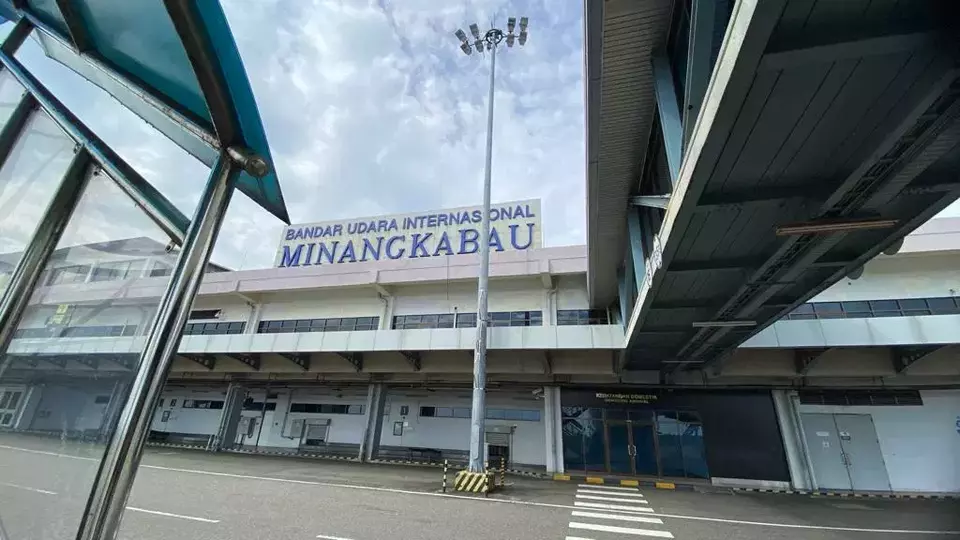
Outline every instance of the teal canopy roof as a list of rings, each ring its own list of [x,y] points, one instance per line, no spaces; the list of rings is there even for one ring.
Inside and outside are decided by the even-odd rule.
[[[205,164],[212,166],[222,148],[235,147],[248,149],[271,165],[270,171],[259,179],[243,172],[238,183],[239,189],[272,214],[289,224],[289,219],[254,96],[232,34],[218,0],[0,0],[0,14],[14,21],[24,16],[39,29],[40,42],[47,54],[99,86]]]

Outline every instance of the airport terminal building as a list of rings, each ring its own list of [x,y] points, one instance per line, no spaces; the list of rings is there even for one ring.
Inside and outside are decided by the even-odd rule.
[[[856,279],[843,279],[747,340],[732,354],[704,369],[673,372],[624,368],[627,318],[618,303],[599,308],[590,302],[587,246],[542,247],[539,200],[496,205],[489,299],[490,323],[485,441],[490,459],[504,458],[512,468],[555,473],[599,473],[747,486],[864,491],[960,492],[960,324],[960,219],[935,219],[907,238],[897,253],[876,257]],[[152,424],[153,442],[194,445],[211,450],[327,454],[356,459],[464,460],[468,450],[478,264],[474,208],[286,227],[281,236],[274,268],[238,271],[209,266]],[[121,408],[171,257],[170,248],[145,238],[72,247],[70,256],[48,269],[7,353],[0,397],[0,430],[32,434],[55,433],[96,440],[106,436]]]

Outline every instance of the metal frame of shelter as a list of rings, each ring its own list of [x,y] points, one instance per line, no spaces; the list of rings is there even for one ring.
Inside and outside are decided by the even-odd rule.
[[[200,95],[196,102],[205,103],[207,115],[189,112],[183,104],[164,96],[158,87],[131,75],[99,54],[90,28],[91,8],[84,0],[58,0],[54,3],[25,0],[0,0],[0,13],[18,21],[0,48],[0,63],[26,90],[0,134],[0,166],[6,161],[34,110],[43,109],[75,143],[74,155],[18,263],[0,300],[0,351],[6,351],[44,268],[51,256],[83,194],[92,172],[102,170],[181,248],[140,356],[130,391],[100,463],[77,534],[78,540],[115,538],[130,493],[152,418],[193,302],[235,187],[239,188],[280,219],[288,221],[281,193],[271,166],[269,151],[250,88],[219,3],[212,0],[156,0],[154,8],[166,10],[190,66],[183,66],[195,76]],[[193,216],[189,220],[166,198],[85,125],[17,60],[14,55],[34,29],[72,50],[77,57],[123,86],[126,91],[202,142],[217,155]],[[52,25],[49,11],[51,4],[60,11]]]

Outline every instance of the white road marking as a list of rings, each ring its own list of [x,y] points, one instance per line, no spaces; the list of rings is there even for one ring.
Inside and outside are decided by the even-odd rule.
[[[601,489],[605,490],[622,491],[637,492],[639,489],[631,487],[610,486],[599,484],[578,484],[578,488]]]
[[[663,531],[622,527],[574,522],[570,522],[569,527],[575,529],[587,530],[614,533],[665,538],[674,538],[673,534],[667,531]]]
[[[566,535],[565,540],[594,540],[592,539],[582,537],[567,536]]]
[[[347,538],[341,537],[330,536],[322,535],[318,535],[317,537],[318,539],[333,540],[352,540]]]
[[[624,510],[653,512],[648,508],[639,508],[578,502],[574,502],[575,506],[529,501],[488,498],[477,498],[472,496],[427,492],[351,484],[298,480],[274,477],[253,476],[194,469],[186,469],[144,465],[139,468],[232,478],[337,488],[455,499],[479,503],[506,504],[566,509],[579,509],[574,506],[602,508],[610,510]],[[933,530],[883,529],[774,523],[674,514],[654,513],[653,516],[688,520],[781,528],[873,533],[878,534],[951,535],[960,536],[960,530]],[[5,449],[82,460],[99,462],[99,459],[82,457],[10,446],[0,445],[0,449]]]
[[[127,505],[126,510],[168,517],[215,524],[220,522],[219,520],[215,520],[204,518],[183,515],[151,510],[136,507],[128,506]]]
[[[616,497],[612,497],[593,495],[586,495],[577,493],[574,497],[579,499],[594,500],[616,502],[622,502],[638,504],[648,504],[647,500],[637,499],[633,499]]]
[[[29,487],[11,483],[1,482],[0,481],[0,485],[32,492],[49,495],[57,495],[57,493],[52,491]]]
[[[663,520],[659,518],[652,518],[645,516],[628,516],[621,514],[605,514],[601,512],[584,512],[580,510],[575,510],[569,514],[575,517],[588,517],[600,519],[614,519],[618,521],[632,521],[635,523],[653,523],[657,525],[663,525]]]
[[[587,494],[606,495],[614,495],[617,497],[621,497],[644,498],[644,495],[638,492],[633,493],[615,492],[614,493],[603,491],[587,489],[578,489],[577,493]]]
[[[662,520],[658,518],[637,515],[637,516],[618,514],[612,514],[588,511],[573,511],[572,516],[577,517],[581,517],[603,519],[608,519],[622,521],[637,522],[657,524],[663,524]]]
[[[653,513],[653,509],[646,507],[635,507],[620,505],[575,501],[574,504],[576,507],[595,508],[607,510],[636,512]]]

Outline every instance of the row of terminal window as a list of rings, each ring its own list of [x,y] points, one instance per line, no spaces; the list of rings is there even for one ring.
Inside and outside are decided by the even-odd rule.
[[[784,318],[791,320],[888,317],[931,315],[960,314],[960,297],[927,298],[807,303],[799,306]],[[261,321],[257,326],[258,333],[284,333],[362,331],[379,329],[379,317],[335,318],[271,320]],[[61,337],[119,337],[136,335],[137,325],[103,325],[30,328],[23,328],[16,331],[15,337],[23,339]],[[476,326],[476,313],[448,313],[444,314],[408,315],[395,316],[392,322],[395,329],[471,328]],[[543,326],[542,311],[490,312],[490,327],[516,327]],[[557,310],[557,326],[579,325],[609,325],[607,310]],[[242,334],[246,325],[243,321],[223,322],[195,322],[186,324],[184,335],[221,335]],[[192,313],[190,319],[201,319],[220,315],[220,310],[203,310]]]
[[[960,313],[960,297],[937,297],[935,298],[923,298],[830,302],[813,302],[800,305],[784,318],[794,320],[889,317],[933,315],[956,314]]]
[[[537,410],[505,409],[495,408],[488,408],[486,411],[486,419],[491,420],[534,421],[540,421],[541,417],[541,412]],[[419,412],[419,417],[450,418],[470,418],[471,414],[471,409],[467,407],[449,407],[421,406]]]

